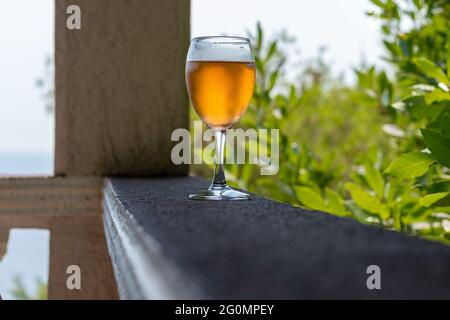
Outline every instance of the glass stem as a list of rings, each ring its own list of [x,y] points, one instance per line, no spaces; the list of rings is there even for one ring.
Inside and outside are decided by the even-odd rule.
[[[214,130],[215,142],[215,163],[214,178],[211,187],[213,189],[222,189],[226,186],[226,182],[223,165],[224,163],[224,153],[225,141],[226,137],[225,134],[226,130]]]

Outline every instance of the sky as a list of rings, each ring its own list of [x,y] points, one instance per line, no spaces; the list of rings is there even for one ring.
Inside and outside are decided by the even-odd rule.
[[[297,38],[297,45],[300,49],[303,58],[313,57],[320,46],[328,46],[327,59],[331,61],[336,72],[343,71],[347,75],[351,75],[350,68],[359,62],[363,54],[369,62],[378,61],[381,51],[376,23],[363,14],[370,6],[367,0],[205,0],[191,0],[191,20],[192,36],[220,34],[245,35],[245,30],[254,30],[257,21],[261,21],[264,28],[269,35],[284,29]],[[36,79],[43,75],[45,57],[53,53],[53,0],[1,0],[0,21],[0,153],[42,153],[51,154],[53,149],[53,131],[54,125],[52,116],[46,113],[40,91],[36,86]]]
[[[44,74],[45,57],[53,53],[53,0],[1,0],[0,21],[0,152],[50,152],[53,148],[53,118],[46,113],[40,91],[36,87],[36,79]]]

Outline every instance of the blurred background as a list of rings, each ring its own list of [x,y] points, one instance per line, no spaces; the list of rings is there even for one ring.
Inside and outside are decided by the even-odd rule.
[[[280,173],[271,177],[258,176],[256,166],[227,166],[227,174],[232,184],[280,201],[320,210],[447,243],[450,239],[449,154],[450,138],[448,68],[450,5],[446,0],[247,0],[243,1],[191,0],[191,36],[226,34],[251,37],[256,56],[258,79],[254,98],[247,113],[240,123],[241,127],[281,128]],[[53,41],[53,0],[4,0],[0,14],[0,176],[53,175]],[[0,294],[5,298],[45,298],[45,284],[48,278],[48,232],[41,230],[12,230],[6,252],[0,252]],[[191,170],[210,179],[210,167],[196,166]]]

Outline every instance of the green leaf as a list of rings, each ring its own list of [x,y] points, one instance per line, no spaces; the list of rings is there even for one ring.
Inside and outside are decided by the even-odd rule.
[[[449,168],[450,168],[450,137],[447,137],[440,133],[436,131],[427,129],[421,129],[424,140],[427,147],[431,152],[434,158],[440,163]]]
[[[446,46],[447,56],[447,77],[450,78],[450,31],[448,31],[447,34],[447,42]]]
[[[373,167],[372,165],[366,163],[365,168],[365,177],[369,185],[377,194],[380,198],[383,198],[384,192],[384,180],[380,172]]]
[[[274,72],[270,75],[269,85],[267,89],[269,91],[271,91],[274,87],[278,78],[279,74],[279,70],[278,70]]]
[[[445,136],[450,137],[450,113],[446,112],[442,112],[434,121],[428,123],[426,127],[426,129],[428,129],[433,130],[442,134]]]
[[[257,25],[257,50],[260,50],[262,46],[263,38],[263,32],[262,27],[260,22],[258,20]]]
[[[450,94],[438,88],[437,88],[432,91],[424,94],[425,101],[427,104],[431,104],[435,102],[450,100]]]
[[[255,63],[257,71],[262,74],[264,74],[265,70],[264,69],[264,65],[262,61],[257,57],[255,59]]]
[[[407,57],[411,57],[412,53],[412,43],[411,39],[400,39],[399,43],[402,53]]]
[[[415,151],[416,152],[407,153],[394,160],[386,170],[384,173],[400,179],[412,179],[423,175],[427,172],[429,167],[435,160],[432,156],[426,153],[419,152]]]
[[[319,193],[317,192],[313,189],[309,187],[303,186],[298,186],[294,187],[295,194],[302,204],[309,208],[322,211],[326,211],[326,206],[325,202]]]
[[[390,207],[384,204],[382,205],[381,206],[379,212],[380,217],[384,220],[386,220],[390,218],[391,214]]]
[[[450,137],[450,114],[448,113],[442,115],[441,124],[441,131],[444,136]]]
[[[440,207],[450,206],[450,192],[442,192],[438,193],[428,194],[420,199],[420,205],[426,207],[431,207],[442,206]]]
[[[380,0],[370,0],[373,4],[381,8],[382,8],[386,5]]]
[[[278,42],[274,41],[270,44],[270,47],[269,47],[267,55],[265,60],[267,61],[271,59],[272,56],[276,53],[277,49],[277,43]]]
[[[401,51],[399,47],[397,46],[395,42],[391,42],[384,40],[383,42],[386,48],[391,54],[393,56],[400,55]]]
[[[447,105],[446,101],[435,103],[432,105],[427,104],[423,95],[419,96],[412,96],[405,99],[403,101],[407,109],[413,118],[418,120],[424,118],[428,119],[433,120],[441,114],[446,108],[450,109]]]
[[[372,195],[363,188],[356,184],[352,183],[345,183],[345,187],[350,193],[352,198],[358,206],[367,211],[378,214],[381,208],[381,204],[380,200],[376,197]]]
[[[326,211],[330,212],[339,216],[348,216],[349,214],[344,204],[344,201],[340,195],[334,191],[328,188],[325,189],[325,193],[327,200],[327,209]]]
[[[416,58],[412,60],[420,70],[427,76],[445,84],[448,84],[449,81],[447,77],[441,68],[440,68],[431,61],[425,58]]]

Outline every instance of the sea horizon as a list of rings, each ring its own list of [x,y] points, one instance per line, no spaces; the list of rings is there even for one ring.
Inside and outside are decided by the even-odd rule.
[[[5,151],[0,150],[0,176],[46,176],[53,175],[53,166],[54,162],[53,151],[49,150],[41,151]]]

